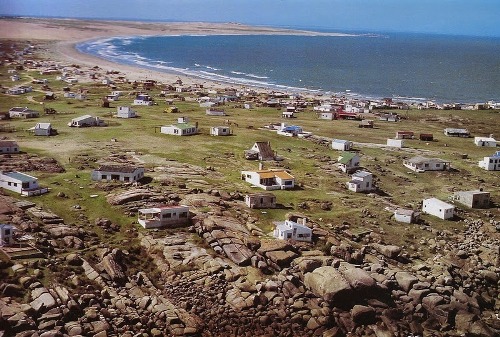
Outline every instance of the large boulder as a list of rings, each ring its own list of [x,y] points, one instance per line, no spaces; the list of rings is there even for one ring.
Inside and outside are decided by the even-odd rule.
[[[351,294],[352,289],[349,283],[339,271],[333,267],[329,266],[325,266],[316,269],[310,273],[306,273],[304,277],[304,285],[316,295],[322,297],[328,301],[333,301],[347,297]]]
[[[418,280],[415,276],[407,272],[397,272],[395,275],[396,280],[399,286],[407,293]]]
[[[341,263],[338,269],[350,285],[353,288],[357,290],[363,290],[372,288],[376,286],[376,282],[365,270],[358,268],[351,264],[347,263]]]

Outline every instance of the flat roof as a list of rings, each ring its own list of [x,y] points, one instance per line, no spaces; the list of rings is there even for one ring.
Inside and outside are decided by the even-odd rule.
[[[355,172],[352,176],[353,177],[359,177],[361,178],[366,177],[372,175],[372,173],[367,171],[359,171]]]
[[[455,206],[451,204],[445,202],[436,198],[427,198],[429,199],[424,199],[423,202],[430,202],[434,203],[443,208],[454,208]]]
[[[0,140],[0,147],[5,147],[18,146],[17,142],[14,141]]]
[[[132,173],[136,171],[138,169],[143,168],[129,165],[101,165],[96,171],[114,172],[127,173]]]
[[[37,178],[31,176],[20,172],[14,171],[8,171],[6,172],[2,172],[3,175],[7,176],[20,181],[23,182],[30,182],[34,180],[37,180]]]

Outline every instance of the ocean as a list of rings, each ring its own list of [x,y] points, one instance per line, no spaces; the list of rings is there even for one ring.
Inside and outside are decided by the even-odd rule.
[[[485,102],[489,100],[500,101],[500,38],[494,38],[391,33],[387,34],[343,36],[252,35],[180,36],[126,37],[108,38],[85,42],[76,46],[79,51],[97,56],[112,61],[166,72],[195,76],[199,78],[286,91],[307,91],[328,94],[343,94],[371,98],[391,97],[397,100],[410,101],[433,100],[437,102],[464,103]]]

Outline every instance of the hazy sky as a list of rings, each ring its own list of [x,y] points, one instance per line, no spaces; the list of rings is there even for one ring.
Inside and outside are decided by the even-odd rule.
[[[500,36],[500,0],[176,0],[31,0],[0,0],[0,15],[45,16],[90,18],[182,21],[236,22],[259,25],[329,28],[341,31],[355,30],[369,32],[419,32],[464,35]]]

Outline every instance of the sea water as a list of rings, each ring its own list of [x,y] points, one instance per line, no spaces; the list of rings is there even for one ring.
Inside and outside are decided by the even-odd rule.
[[[390,97],[401,100],[412,101],[434,100],[440,102],[472,103],[473,102],[500,101],[500,38],[492,38],[411,34],[374,34],[368,35],[336,36],[257,35],[246,35],[122,37],[101,39],[82,43],[77,46],[78,50],[112,61],[172,73],[189,75],[204,79],[253,86],[265,87],[283,91],[304,90],[314,92],[357,95],[370,98]]]

